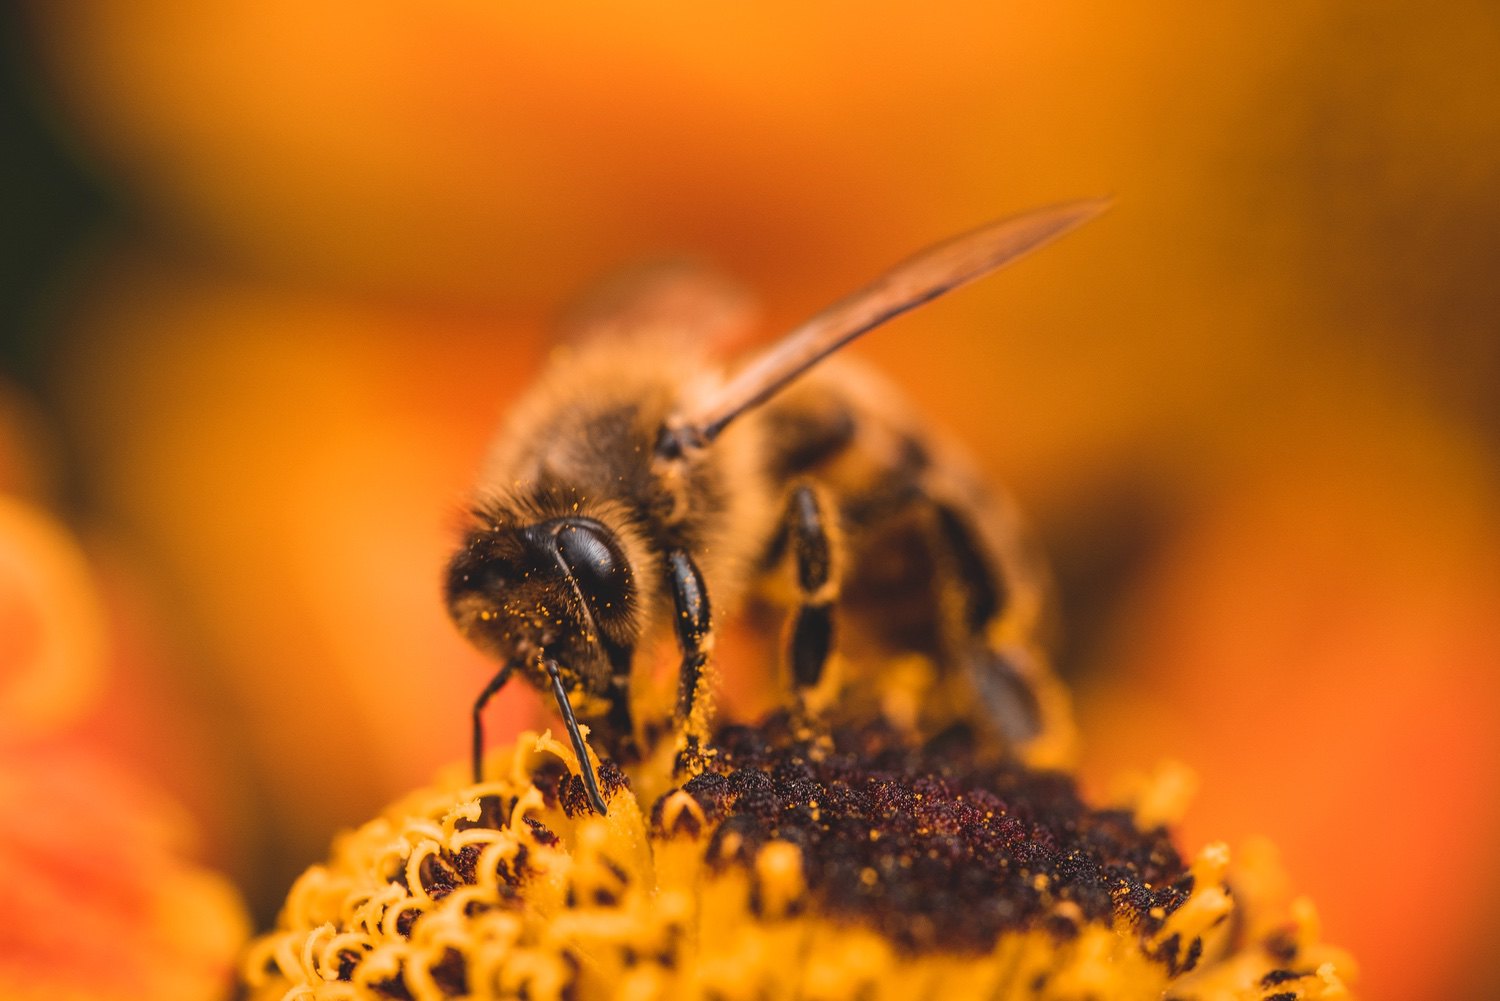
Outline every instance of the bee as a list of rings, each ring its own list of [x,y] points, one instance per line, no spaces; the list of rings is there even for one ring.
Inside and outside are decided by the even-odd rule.
[[[558,351],[533,390],[519,402],[493,449],[460,544],[446,571],[446,607],[462,634],[501,665],[472,706],[472,750],[475,781],[481,780],[484,706],[517,673],[554,698],[577,757],[589,802],[600,815],[607,811],[578,721],[617,756],[628,756],[636,738],[629,689],[647,641],[670,632],[679,651],[674,724],[690,745],[707,738],[704,690],[716,616],[741,606],[774,569],[788,561],[794,568],[785,650],[795,696],[818,686],[838,637],[886,650],[919,652],[967,686],[959,709],[1013,748],[1036,736],[1045,720],[1035,683],[1040,672],[1003,639],[1030,630],[1030,613],[1017,612],[1017,583],[1026,571],[1003,506],[880,380],[847,363],[818,363],[864,332],[1018,258],[1098,215],[1106,203],[1085,199],[999,221],[922,251],[795,329],[726,376],[711,355],[718,333],[737,324],[709,297],[649,287],[591,324],[574,345]]]

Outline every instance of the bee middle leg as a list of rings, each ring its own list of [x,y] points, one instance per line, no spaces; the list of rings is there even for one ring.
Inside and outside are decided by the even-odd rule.
[[[834,606],[840,591],[840,537],[833,519],[838,516],[813,485],[803,483],[793,488],[788,498],[786,531],[790,541],[796,568],[796,583],[800,602],[793,621],[788,648],[788,655],[793,682],[800,696],[819,684],[833,646],[834,632]]]

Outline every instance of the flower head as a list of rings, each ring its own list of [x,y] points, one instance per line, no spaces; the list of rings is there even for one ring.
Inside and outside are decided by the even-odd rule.
[[[1189,864],[1160,826],[1142,831],[1129,811],[1086,806],[1068,775],[985,759],[963,733],[915,747],[882,724],[814,736],[777,715],[761,725],[725,727],[701,773],[649,803],[637,800],[628,777],[606,760],[599,769],[610,811],[602,818],[590,810],[572,751],[548,734],[529,734],[489,759],[489,781],[465,786],[456,772],[337,841],[329,863],[311,868],[293,887],[277,930],[257,941],[247,959],[247,976],[258,998],[862,998],[1162,998],[1344,998],[1342,954],[1318,943],[1315,918],[1304,904],[1283,915],[1258,891],[1255,873],[1230,870],[1226,848],[1211,845]]]

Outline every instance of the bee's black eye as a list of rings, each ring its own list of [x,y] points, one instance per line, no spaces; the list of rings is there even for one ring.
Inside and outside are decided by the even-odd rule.
[[[601,523],[583,519],[566,519],[557,526],[555,537],[558,551],[582,593],[592,606],[595,613],[607,618],[613,613],[623,613],[631,592],[631,577],[629,564],[620,552],[613,534]]]

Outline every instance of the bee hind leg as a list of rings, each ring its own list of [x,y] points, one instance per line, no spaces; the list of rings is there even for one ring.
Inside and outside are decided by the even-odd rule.
[[[989,636],[992,624],[1005,613],[1010,600],[1006,584],[967,519],[956,508],[934,500],[933,507],[938,534],[957,583],[959,611],[945,627],[953,635],[947,644],[961,662],[966,662],[976,692],[991,724],[1009,746],[1014,747],[1037,737],[1043,726],[1042,710],[1037,695],[1027,679],[1030,655],[1024,650],[994,643]]]

